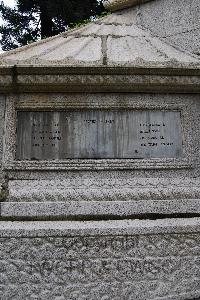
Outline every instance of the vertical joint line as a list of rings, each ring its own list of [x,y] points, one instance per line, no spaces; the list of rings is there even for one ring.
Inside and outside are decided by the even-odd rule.
[[[107,36],[102,36],[101,41],[102,39],[102,49],[103,61],[103,65],[107,65]]]

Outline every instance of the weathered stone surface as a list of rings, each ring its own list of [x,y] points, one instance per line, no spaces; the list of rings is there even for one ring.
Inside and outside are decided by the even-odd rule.
[[[200,179],[188,179],[153,178],[146,178],[130,177],[131,173],[126,174],[125,172],[120,174],[108,173],[100,173],[100,174],[92,172],[88,173],[80,172],[80,174],[71,174],[71,177],[59,179],[51,179],[47,180],[43,179],[27,180],[10,180],[8,185],[9,191],[9,201],[29,202],[34,201],[51,201],[55,202],[60,201],[117,201],[152,200],[165,200],[200,199]]]
[[[157,300],[174,300],[197,299],[200,295],[200,237],[199,233],[200,227],[199,219],[176,219],[178,220],[146,221],[72,222],[29,222],[20,223],[0,222],[0,237],[1,298],[7,300],[44,299],[72,299],[76,300],[91,299],[138,300],[148,299]]]
[[[139,65],[145,62],[150,66],[151,62],[155,61],[157,65],[166,63],[173,60],[178,61],[182,60],[182,62],[193,62],[187,57],[186,57],[184,53],[181,53],[177,50],[172,50],[172,47],[168,45],[163,45],[163,43],[156,38],[151,39],[151,42],[148,41],[148,38],[132,37],[128,36],[124,37],[124,36],[116,38],[111,36],[112,37],[108,37],[107,46],[108,52],[107,57],[109,65],[122,65],[133,64],[132,61]]]
[[[151,33],[151,26],[154,28],[156,25],[144,25],[143,20],[149,19],[142,15],[143,4],[139,9],[132,8],[119,11],[80,28],[69,31],[56,36],[0,55],[0,91],[5,92],[12,91],[25,92],[65,92],[154,92],[170,93],[174,92],[183,93],[194,93],[200,91],[200,85],[199,72],[200,60],[198,56],[173,46],[169,44],[169,39],[165,42],[166,36],[157,37],[162,34],[155,32]],[[150,6],[150,13],[154,9]],[[114,71],[117,66],[118,72]],[[151,5],[147,3],[143,6]],[[5,74],[5,70],[10,71]],[[157,13],[155,17],[157,21]]]
[[[152,34],[160,37],[164,42],[169,43],[176,46],[177,48],[191,52],[196,54],[200,53],[200,33],[199,29],[200,25],[200,4],[199,0],[170,0],[166,1],[154,0],[142,5],[138,9],[138,13],[137,22],[138,26],[146,30],[150,30]]]
[[[56,220],[87,219],[95,219],[104,218],[108,219],[119,218],[141,217],[145,216],[150,217],[166,215],[186,215],[194,216],[200,214],[200,199],[192,199],[156,200],[146,199],[137,201],[131,200],[124,200],[90,201],[72,201],[68,200],[64,202],[55,201],[49,202],[10,202],[5,202],[0,204],[0,217],[8,220],[13,219],[17,220],[26,219],[42,220],[47,219]]]
[[[177,93],[200,93],[200,80],[199,71],[195,69],[190,70],[188,75],[187,69],[183,69],[179,74],[179,70],[173,74],[174,70],[170,68],[160,70],[156,68],[154,69],[143,69],[128,68],[128,62],[124,59],[124,69],[120,70],[123,74],[114,74],[114,68],[108,69],[100,68],[99,70],[95,69],[91,70],[84,69],[85,73],[82,75],[74,75],[75,68],[69,69],[63,74],[59,74],[59,70],[53,69],[54,73],[51,75],[44,75],[45,71],[48,73],[47,68],[43,73],[42,68],[35,69],[36,74],[27,74],[27,72],[31,67],[27,66],[25,74],[20,74],[21,67],[16,68],[19,74],[18,76],[13,76],[9,82],[5,79],[6,85],[4,82],[0,83],[0,90],[3,92],[9,92],[16,88],[22,93],[32,92],[37,93],[39,89],[40,92],[64,93],[68,92],[81,93],[93,93],[97,92],[102,93],[120,92],[129,93]],[[83,69],[80,69],[76,71],[82,73]],[[162,76],[162,72],[167,73]],[[140,61],[143,66],[144,62]],[[173,66],[177,66],[175,62]],[[106,74],[105,71],[109,73],[112,74]],[[126,73],[134,73],[128,75]],[[140,72],[144,73],[142,76]],[[150,64],[145,64],[148,65],[150,68]]]
[[[90,24],[59,35],[55,37],[38,42],[16,50],[10,51],[1,55],[0,60],[0,65],[9,65],[54,66],[58,66],[63,65],[68,66],[83,66],[87,67],[96,66],[110,66],[159,67],[169,67],[174,68],[184,66],[188,68],[200,66],[200,61],[198,56],[188,54],[169,45],[147,30],[137,26],[137,22],[143,26],[142,22],[138,18],[134,8],[114,13],[113,15],[97,20]]]
[[[200,36],[199,32],[200,22],[199,16],[200,12],[200,4],[198,0],[171,0],[165,1],[155,0],[151,1],[123,0],[112,0],[108,1],[105,1],[105,5],[108,9],[115,10],[126,7],[131,6],[138,5],[136,9],[135,10],[135,14],[137,14],[137,20],[135,23],[140,27],[145,30],[150,30],[151,33],[161,38],[164,42],[169,43],[177,47],[198,55],[200,52],[200,44],[199,42]],[[135,17],[132,15],[129,19],[135,20]],[[144,5],[139,5],[145,2],[149,2]],[[130,10],[134,10],[132,7]]]

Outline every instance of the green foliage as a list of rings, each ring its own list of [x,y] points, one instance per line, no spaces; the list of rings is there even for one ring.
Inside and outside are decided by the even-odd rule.
[[[96,0],[23,0],[16,0],[16,8],[11,8],[4,5],[3,0],[0,4],[0,10],[1,16],[5,23],[0,28],[2,50],[8,50],[16,48],[20,46],[26,45],[39,39],[44,38],[58,34],[72,27],[72,24],[82,24],[87,22],[103,12],[103,8],[102,1]]]
[[[97,20],[102,18],[111,14],[110,12],[102,12],[101,14],[97,15],[92,19],[91,18],[79,21],[80,22],[75,23],[71,23],[68,25],[69,29],[72,29],[81,27],[88,24],[89,23],[91,23],[91,21]]]

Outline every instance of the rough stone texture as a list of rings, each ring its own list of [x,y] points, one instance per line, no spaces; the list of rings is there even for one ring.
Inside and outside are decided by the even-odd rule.
[[[0,242],[1,298],[6,300],[45,299],[103,300],[107,299],[122,300],[141,300],[145,299],[160,300],[174,300],[197,299],[200,295],[200,226],[199,219],[176,219],[178,220],[145,221],[75,222],[44,222],[20,223],[0,222]]]
[[[190,199],[200,199],[200,179],[174,179],[148,178],[130,177],[130,173],[117,174],[101,172],[100,174],[92,172],[86,173],[82,172],[81,174],[76,174],[67,178],[50,180],[10,180],[8,185],[9,191],[9,201],[29,202],[34,201],[42,202],[43,201],[51,201],[55,202],[60,201],[79,201],[83,200],[88,201],[120,201],[149,200],[153,199],[157,200]]]
[[[138,7],[137,25],[141,26],[142,29],[149,31],[153,34],[161,38],[163,42],[169,43],[175,46],[179,49],[185,50],[195,54],[199,55],[200,51],[200,29],[200,17],[199,19],[200,11],[200,4],[199,0],[155,0],[147,3]]]
[[[118,70],[120,74],[114,74],[115,68],[108,69],[102,68],[99,69],[95,67],[92,69],[77,69],[74,67],[68,69],[64,68],[64,74],[59,74],[59,70],[51,68],[51,70],[45,69],[47,73],[52,71],[55,73],[53,74],[44,75],[42,66],[33,70],[27,64],[25,74],[20,74],[21,67],[13,67],[13,74],[9,83],[5,78],[0,84],[0,90],[7,93],[16,89],[22,93],[35,92],[60,93],[65,92],[86,93],[115,93],[119,92],[132,93],[176,93],[180,94],[187,93],[200,93],[200,81],[199,70],[195,69],[173,69],[169,68],[165,69],[132,68],[126,67]],[[75,75],[75,71],[82,73],[83,71],[86,73]],[[17,76],[14,75],[15,70],[19,72]],[[27,74],[32,70],[34,74]]]
[[[99,201],[70,201],[70,200],[63,202],[33,202],[29,203],[25,202],[6,202],[0,204],[0,217],[2,218],[19,220],[24,219],[39,220],[43,219],[52,220],[83,219],[98,219],[102,218],[111,219],[121,218],[142,217],[146,216],[153,217],[160,215],[169,215],[173,216],[186,214],[192,216],[200,214],[200,199],[192,199],[158,200],[145,199],[136,201],[132,200]]]

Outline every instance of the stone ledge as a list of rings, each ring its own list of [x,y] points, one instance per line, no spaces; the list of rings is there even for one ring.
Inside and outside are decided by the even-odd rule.
[[[44,69],[37,67],[33,68],[25,67],[17,67],[17,76],[14,72],[15,69],[8,69],[0,68],[0,91],[3,92],[59,92],[142,92],[179,93],[199,93],[200,91],[199,64],[183,64],[174,67],[164,63],[162,66],[148,66],[150,67],[134,66],[130,67],[126,66],[101,67],[85,68],[84,72],[82,68],[70,68],[63,67],[63,71],[61,68],[55,68],[44,66]]]
[[[65,202],[74,201],[79,203],[83,201],[95,203],[95,201],[103,203],[122,201],[121,203],[128,203],[128,201],[134,201],[143,200],[147,201],[156,200],[175,200],[179,201],[189,199],[200,199],[200,182],[199,178],[176,178],[171,179],[166,177],[165,178],[153,177],[152,178],[136,177],[134,172],[112,172],[108,171],[98,172],[94,172],[94,167],[93,170],[87,173],[87,172],[76,173],[72,172],[68,173],[69,175],[53,179],[54,177],[45,178],[38,174],[39,177],[35,176],[29,179],[25,179],[22,177],[18,177],[18,179],[13,179],[15,175],[11,175],[11,178],[8,183],[8,202]],[[42,169],[35,161],[35,168]],[[176,168],[176,164],[174,164],[174,169]],[[146,161],[143,162],[147,165]],[[101,159],[98,163],[100,164]]]
[[[101,217],[108,218],[126,218],[135,216],[152,215],[173,215],[181,214],[200,215],[200,199],[178,199],[174,200],[148,200],[126,201],[79,201],[57,202],[33,202],[29,203],[25,202],[5,202],[0,204],[1,218],[24,219],[28,218],[31,219],[57,219],[82,218],[93,219]]]
[[[168,218],[160,220],[123,220],[101,221],[34,221],[30,222],[28,221],[20,222],[0,221],[0,237],[39,237],[70,236],[77,235],[75,236],[98,235],[127,235],[133,235],[137,234],[141,235],[150,234],[158,235],[156,234],[189,233],[200,233],[200,218],[193,218],[167,219]]]

